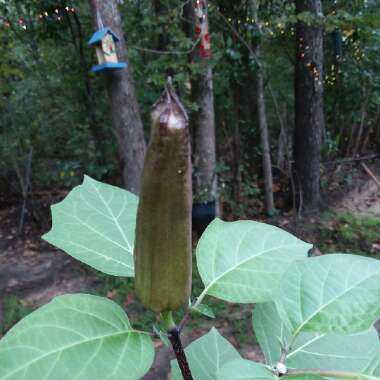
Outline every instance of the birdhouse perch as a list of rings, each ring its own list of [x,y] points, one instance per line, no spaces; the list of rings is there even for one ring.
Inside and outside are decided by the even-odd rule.
[[[98,61],[98,65],[93,66],[91,70],[94,72],[97,72],[109,69],[121,69],[127,67],[127,63],[123,62],[118,62],[118,59],[116,51],[116,46],[115,44],[119,41],[119,37],[108,27],[104,27],[95,32],[89,41],[89,45],[94,45],[95,47]]]

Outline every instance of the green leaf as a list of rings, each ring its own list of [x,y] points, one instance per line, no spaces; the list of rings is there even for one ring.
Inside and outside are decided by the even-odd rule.
[[[212,309],[208,305],[204,304],[200,304],[192,308],[191,310],[195,312],[203,315],[213,319],[215,318],[215,315]]]
[[[204,294],[211,295],[224,300],[232,302],[249,303],[270,301],[281,277],[289,264],[295,260],[305,258],[311,246],[296,238],[290,234],[274,226],[251,221],[226,222],[216,219],[208,227],[200,239],[196,253],[199,272],[205,286]]]
[[[325,370],[333,370],[357,372],[368,372],[367,368],[369,368],[380,347],[379,346],[378,336],[375,328],[372,327],[367,331],[351,335],[331,335],[302,332],[298,335],[288,353],[287,358],[285,363],[287,367],[300,369],[321,368]],[[277,311],[274,302],[270,303],[256,304],[253,315],[253,326],[257,339],[266,359],[267,364],[274,365],[279,362],[281,353],[281,344],[289,342],[291,335]]]
[[[223,365],[218,374],[217,380],[276,380],[279,378],[276,376],[263,365],[258,363],[240,358],[236,360],[228,362],[227,364]]]
[[[126,315],[121,307],[110,300],[104,298],[82,294],[59,296],[46,305],[35,311],[15,325],[0,342],[0,380],[50,380],[91,380],[95,379],[110,380],[128,379],[137,380],[148,371],[153,361],[154,353],[152,341],[147,334],[133,330]]]
[[[253,313],[253,329],[257,340],[264,355],[267,365],[275,365],[279,362],[281,354],[281,346],[288,341],[290,333],[285,327],[283,320],[279,316],[274,302],[268,302],[255,305]]]
[[[292,349],[287,358],[286,363],[288,367],[304,369],[311,368],[322,368],[328,370],[348,371],[357,372],[364,372],[371,358],[377,350],[379,345],[377,332],[373,327],[370,330],[352,335],[317,335],[313,333],[303,333],[298,336]]]
[[[230,361],[240,358],[240,354],[236,350],[225,338],[221,336],[215,328],[212,328],[209,333],[198,339],[187,347],[185,351],[194,380],[217,379],[217,374],[221,366]],[[178,364],[175,360],[171,360],[172,374],[172,380],[181,380],[182,378]]]
[[[101,183],[85,175],[83,184],[74,188],[64,200],[52,207],[52,228],[50,232],[44,235],[43,239],[63,250],[75,258],[108,275],[131,277],[134,276],[133,249],[135,234],[135,227],[138,199],[135,195],[119,188]]]
[[[368,330],[371,326],[380,316],[380,261],[374,259],[345,254],[335,254],[317,257],[293,263],[288,269],[280,283],[278,295],[276,303],[282,316],[288,320],[288,325],[292,335],[291,341],[301,332],[348,334]]]
[[[334,380],[344,379],[357,380],[379,380],[380,378],[375,376],[364,374],[359,374],[354,372],[350,372],[340,371],[338,373],[334,373],[334,371],[332,371],[328,374],[323,373],[323,370],[320,375],[312,373],[296,374],[285,376],[286,380],[321,380],[325,379]]]
[[[378,349],[377,350],[374,354],[367,366],[363,371],[365,373],[369,375],[374,376],[380,378],[380,345],[378,345]]]
[[[380,378],[379,376],[368,375],[366,374],[362,374],[357,377],[358,380],[379,380]]]

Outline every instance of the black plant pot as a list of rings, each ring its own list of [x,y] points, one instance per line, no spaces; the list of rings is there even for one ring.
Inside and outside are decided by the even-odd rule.
[[[216,201],[201,203],[197,203],[193,204],[192,213],[192,217],[193,231],[196,231],[199,235],[203,233],[206,228],[214,219],[216,215]]]

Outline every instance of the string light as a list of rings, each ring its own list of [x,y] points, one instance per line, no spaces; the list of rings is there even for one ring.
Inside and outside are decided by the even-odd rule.
[[[341,70],[338,69],[337,65],[333,64],[331,64],[329,68],[329,72],[326,74],[325,79],[325,83],[328,85],[332,86],[336,84],[338,75],[339,74],[341,73]]]
[[[57,8],[54,9],[54,12],[52,12],[50,17],[48,10],[44,10],[39,13],[36,17],[36,21],[42,21],[46,20],[51,21],[58,21],[58,22],[62,21],[64,13],[65,14],[73,13],[75,12],[75,8],[66,6],[66,7],[61,9]],[[23,17],[20,17],[16,22],[16,24],[24,30],[26,31],[28,28],[26,23]],[[8,28],[10,28],[12,25],[10,20],[0,16],[0,26],[2,25]]]

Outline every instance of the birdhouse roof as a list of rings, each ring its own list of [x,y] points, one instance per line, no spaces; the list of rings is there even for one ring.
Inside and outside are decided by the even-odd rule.
[[[111,34],[113,38],[114,41],[117,42],[119,41],[119,37],[108,27],[105,27],[95,32],[91,38],[88,43],[90,45],[95,44],[99,42],[103,39],[106,34]]]

